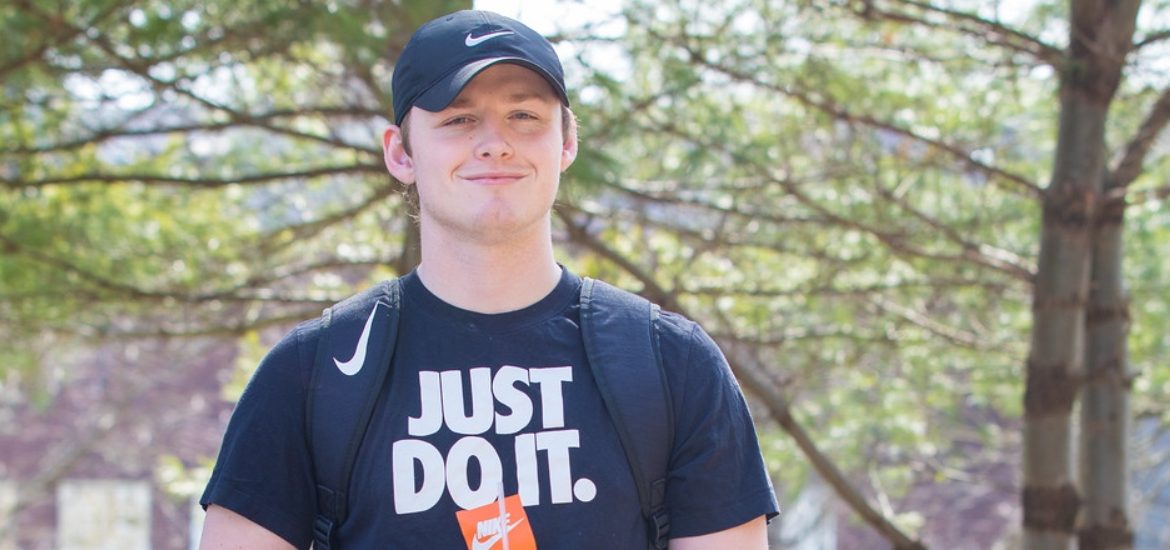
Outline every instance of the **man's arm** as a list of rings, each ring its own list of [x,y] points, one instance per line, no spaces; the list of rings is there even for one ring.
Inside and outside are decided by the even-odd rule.
[[[230,550],[234,549],[265,550],[295,550],[295,547],[277,535],[246,518],[228,509],[213,504],[208,506],[200,543],[200,550]]]
[[[733,548],[739,550],[766,550],[768,546],[765,516],[760,516],[741,525],[717,532],[704,535],[671,539],[669,543],[669,550],[708,550]]]

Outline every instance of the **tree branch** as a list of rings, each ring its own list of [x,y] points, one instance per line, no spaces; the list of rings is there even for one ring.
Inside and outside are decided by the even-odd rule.
[[[22,67],[41,59],[50,48],[63,45],[82,35],[87,28],[97,28],[104,19],[131,3],[126,0],[112,2],[89,21],[78,26],[73,25],[67,26],[58,24],[61,20],[53,18],[47,18],[41,10],[35,8],[29,0],[15,0],[14,5],[25,13],[42,19],[49,23],[56,30],[65,28],[66,32],[51,36],[52,40],[46,41],[34,49],[27,55],[20,57],[0,66],[0,81],[4,80],[8,73],[18,70]]]
[[[26,246],[20,242],[0,234],[0,247],[8,254],[19,254],[56,270],[74,275],[96,287],[127,296],[137,298],[144,298],[157,297],[156,293],[144,290],[100,276],[82,268],[65,259],[54,256]]]
[[[1139,50],[1161,41],[1170,39],[1170,29],[1150,33],[1140,40],[1136,41],[1133,47],[1133,50]]]
[[[1063,63],[1063,53],[1060,48],[1054,47],[1033,36],[1007,26],[1000,22],[986,19],[973,13],[947,8],[913,0],[893,0],[898,3],[916,8],[928,13],[938,14],[956,23],[954,26],[947,26],[925,19],[891,11],[882,11],[874,7],[875,2],[866,2],[865,10],[858,14],[864,17],[873,15],[925,26],[933,28],[956,29],[962,33],[987,42],[992,45],[1005,47],[1018,52],[1028,54],[1045,63],[1058,69]]]
[[[1144,161],[1150,149],[1158,136],[1170,122],[1170,88],[1167,88],[1150,109],[1135,135],[1131,138],[1123,150],[1112,171],[1111,177],[1107,178],[1107,193],[1117,191],[1124,193],[1126,188],[1140,175]]]
[[[814,295],[823,296],[859,297],[895,291],[921,289],[932,290],[974,288],[998,294],[1016,287],[972,279],[941,279],[934,278],[926,280],[911,280],[894,283],[878,283],[869,285],[847,286],[835,286],[831,284],[816,284],[785,289],[753,288],[714,286],[688,286],[679,291],[687,295],[706,296],[733,296],[763,298],[802,297]]]
[[[71,274],[92,287],[112,294],[120,302],[130,299],[146,302],[169,301],[184,303],[198,303],[212,301],[239,302],[253,302],[264,301],[320,304],[336,302],[338,297],[306,296],[294,297],[282,296],[262,287],[272,285],[279,281],[317,271],[347,267],[374,267],[394,264],[394,258],[378,258],[365,261],[351,261],[335,259],[324,259],[302,266],[280,270],[265,271],[263,276],[251,278],[241,285],[231,288],[191,292],[177,289],[149,289],[126,284],[93,272],[63,258],[51,255],[25,246],[16,240],[0,235],[0,246],[6,253],[23,256],[57,271]],[[70,298],[101,298],[101,294],[88,294],[85,288],[71,288],[64,291]],[[0,301],[9,301],[20,297],[12,295],[0,295]]]
[[[922,544],[909,538],[872,507],[861,494],[857,492],[831,460],[821,452],[804,429],[791,414],[788,401],[781,392],[765,375],[766,370],[750,348],[733,339],[726,339],[718,343],[726,354],[733,372],[753,394],[760,397],[772,416],[796,442],[821,476],[836,490],[838,495],[861,517],[890,541],[900,550],[925,550]],[[645,296],[663,307],[693,319],[677,300],[673,293],[667,291],[649,274],[596,239],[569,217],[558,211],[575,241],[585,245],[592,251],[613,262],[642,283]]]
[[[835,213],[811,198],[793,181],[781,175],[772,173],[773,167],[762,165],[738,151],[728,148],[725,144],[712,141],[705,141],[677,129],[670,123],[660,123],[659,131],[666,132],[710,150],[717,150],[736,160],[740,165],[751,169],[780,187],[800,204],[808,208],[825,219],[841,227],[852,229],[872,236],[895,253],[926,259],[953,262],[968,262],[1003,273],[1031,285],[1033,276],[1032,271],[1023,266],[1017,266],[1005,261],[984,256],[965,251],[956,256],[934,253],[912,246],[903,232],[897,232],[865,224],[858,220]]]
[[[869,115],[856,114],[838,105],[830,99],[818,98],[807,92],[790,86],[779,85],[763,81],[756,75],[750,74],[710,61],[704,53],[696,50],[688,44],[677,44],[688,52],[692,60],[699,65],[723,74],[739,82],[748,84],[789,97],[807,107],[820,111],[841,121],[849,123],[858,123],[888,132],[922,144],[953,157],[965,166],[979,171],[992,178],[1007,181],[1026,192],[1030,197],[1038,199],[1043,195],[1040,187],[1025,177],[991,165],[978,160],[961,147],[941,140],[924,136],[913,131]]]
[[[230,120],[242,125],[258,126],[279,134],[283,134],[298,138],[318,141],[345,148],[356,148],[352,145],[338,139],[302,132],[268,123],[249,114],[209,100],[179,85],[178,80],[165,81],[150,73],[153,60],[135,59],[128,58],[118,53],[117,49],[105,35],[99,34],[92,36],[82,34],[95,46],[126,69],[158,87],[172,90],[209,108],[227,114]],[[84,28],[79,28],[65,20],[42,11],[39,16],[57,25],[71,27],[80,32],[84,32]]]
[[[307,107],[294,110],[277,110],[264,113],[248,115],[248,120],[242,121],[209,122],[130,130],[120,126],[98,130],[89,135],[71,140],[36,146],[20,146],[0,149],[0,155],[31,155],[71,151],[117,138],[133,138],[146,137],[176,133],[213,132],[223,131],[242,126],[252,126],[267,129],[278,128],[265,121],[283,118],[308,116],[313,115],[366,117],[383,116],[378,111],[356,107]],[[282,129],[281,133],[295,132],[294,136],[308,139],[380,156],[380,149],[362,146],[320,136]]]
[[[961,248],[963,256],[969,257],[983,265],[994,266],[1003,271],[1016,273],[1018,278],[1033,279],[1034,271],[1022,257],[1009,251],[970,239],[951,226],[943,223],[916,208],[884,187],[877,184],[877,192],[888,201],[898,206],[915,218],[925,223],[939,235],[943,236],[948,240]]]
[[[582,244],[632,275],[645,285],[641,293],[665,309],[678,311],[681,306],[674,295],[658,284],[655,279],[627,258],[605,245],[582,224],[578,224],[563,208],[558,206],[554,210],[555,214],[562,220],[572,241]]]
[[[819,448],[808,433],[792,414],[790,403],[783,393],[766,375],[767,369],[752,347],[732,338],[718,341],[737,377],[753,395],[759,397],[769,411],[771,417],[777,421],[802,451],[818,474],[831,486],[842,500],[869,525],[876,530],[891,543],[896,550],[926,550],[921,542],[910,538],[873,507],[836,466]]]
[[[310,303],[310,307],[299,309],[276,315],[268,314],[262,316],[238,317],[233,322],[221,323],[178,329],[157,325],[141,328],[103,332],[103,337],[127,340],[149,339],[150,340],[180,338],[209,338],[236,337],[251,331],[270,327],[289,326],[298,322],[315,318],[321,314],[322,308],[334,304],[338,300],[328,300],[323,302]]]
[[[1022,257],[1009,251],[975,241],[918,209],[879,186],[877,192],[889,201],[931,227],[934,231],[962,249],[960,256],[986,266],[994,266],[1002,271],[1015,273],[1017,279],[1031,280],[1033,271]],[[762,221],[779,225],[794,223],[839,226],[839,219],[822,216],[809,216],[777,215],[770,212],[758,212],[745,210],[740,206],[750,206],[755,203],[742,204],[738,201],[728,207],[675,194],[665,194],[661,196],[611,182],[604,182],[605,185],[637,200],[661,204],[701,208],[716,213],[730,215],[753,221]],[[754,189],[769,182],[763,179],[752,180],[742,191],[749,194],[756,193]],[[736,246],[765,246],[761,243],[722,240],[721,243]],[[684,234],[692,233],[683,228],[667,224],[658,224],[677,233]],[[832,257],[822,259],[833,261]]]
[[[1142,204],[1155,201],[1161,201],[1170,198],[1170,183],[1158,187],[1146,190],[1139,193],[1130,192],[1127,196],[1128,204],[1133,205]]]
[[[980,340],[976,334],[961,330],[945,325],[934,320],[924,313],[901,305],[880,296],[875,296],[869,301],[881,310],[901,318],[957,346],[970,349],[980,349]]]
[[[801,327],[784,329],[781,333],[770,333],[764,336],[750,337],[740,336],[729,330],[721,331],[708,331],[715,340],[720,341],[731,339],[735,339],[754,348],[778,348],[793,342],[829,340],[844,340],[856,343],[890,345],[903,340],[892,338],[883,331],[876,331],[872,334],[866,334],[849,327]]]
[[[243,175],[235,177],[186,177],[144,173],[111,174],[107,173],[86,173],[70,176],[60,176],[29,180],[0,178],[0,185],[14,189],[46,187],[52,185],[97,183],[124,183],[135,182],[147,184],[178,185],[202,188],[213,188],[233,184],[243,185],[256,184],[263,184],[278,180],[291,179],[310,179],[328,176],[355,174],[384,174],[384,167],[378,164],[353,164],[289,171]]]
[[[261,236],[259,247],[264,255],[269,255],[289,245],[312,237],[329,227],[342,223],[357,216],[370,209],[383,203],[386,198],[395,194],[397,190],[394,184],[388,182],[375,187],[375,192],[359,203],[349,208],[341,210],[318,219],[295,225],[282,227]],[[290,235],[278,238],[276,234],[288,231]]]

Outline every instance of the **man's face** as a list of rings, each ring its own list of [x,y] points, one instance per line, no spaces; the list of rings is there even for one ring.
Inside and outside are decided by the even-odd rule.
[[[402,182],[417,185],[422,228],[436,237],[500,243],[547,231],[549,213],[557,192],[560,173],[572,163],[576,154],[575,127],[563,134],[561,104],[548,83],[536,73],[519,65],[500,63],[480,72],[447,108],[435,113],[413,107],[409,115],[411,155],[404,154],[400,128],[392,127],[384,137],[387,168]]]

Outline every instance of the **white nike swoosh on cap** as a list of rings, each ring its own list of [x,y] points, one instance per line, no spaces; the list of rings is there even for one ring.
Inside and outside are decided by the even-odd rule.
[[[465,39],[465,45],[468,47],[474,47],[486,41],[502,36],[515,34],[515,31],[504,30],[486,34],[478,37],[473,37],[471,33],[468,34]]]
[[[345,375],[352,376],[358,373],[364,366],[369,338],[374,318],[377,311],[378,304],[376,303],[367,320],[357,343],[354,354],[348,361],[341,361],[335,357],[334,360],[339,370]]]
[[[518,525],[524,521],[522,517],[514,523],[507,525],[503,533],[497,533],[485,539],[481,540],[477,538],[472,541],[472,550],[488,550],[497,542]]]

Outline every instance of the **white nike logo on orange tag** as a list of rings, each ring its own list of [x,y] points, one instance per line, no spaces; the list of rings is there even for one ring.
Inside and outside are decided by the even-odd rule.
[[[502,532],[497,531],[495,534],[482,539],[478,537],[472,541],[472,550],[487,550],[505,537],[510,532],[523,521],[523,517],[515,522],[504,526]],[[500,522],[498,518],[492,521]],[[497,523],[497,529],[502,526]]]
[[[468,550],[539,550],[531,528],[532,522],[528,517],[518,495],[503,497],[502,482],[500,488],[501,497],[494,502],[489,502],[476,508],[456,511],[455,515]]]
[[[473,37],[471,33],[468,34],[465,39],[465,45],[468,47],[474,47],[484,42],[497,37],[515,34],[514,32],[505,30],[506,31],[499,31],[487,34],[477,37]]]
[[[348,376],[352,376],[358,373],[364,366],[371,329],[374,318],[377,311],[377,305],[376,303],[368,318],[356,346],[354,354],[348,361],[341,361],[335,357],[334,360],[341,373]]]

